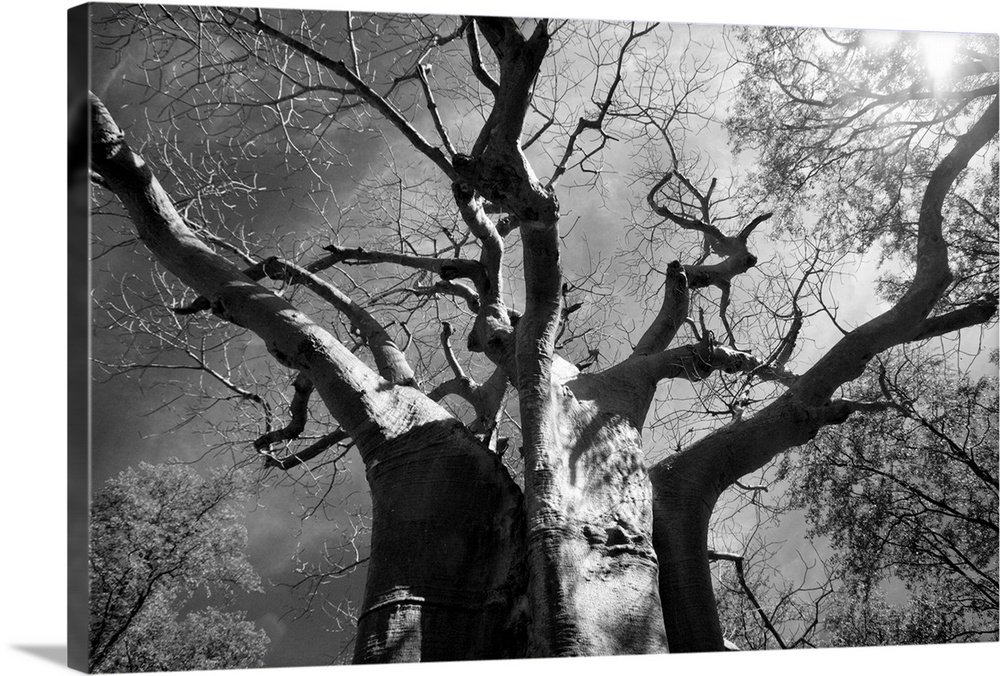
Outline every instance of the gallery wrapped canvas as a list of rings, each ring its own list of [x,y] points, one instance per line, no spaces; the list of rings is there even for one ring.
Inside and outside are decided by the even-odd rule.
[[[90,336],[71,350],[71,470],[70,495],[70,664],[90,672],[177,671],[249,667],[649,654],[997,641],[998,39],[993,35],[567,19],[97,3],[70,9],[71,330]]]

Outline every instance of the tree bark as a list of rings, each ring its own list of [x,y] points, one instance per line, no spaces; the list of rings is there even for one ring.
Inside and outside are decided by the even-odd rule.
[[[499,460],[457,421],[444,421],[422,426],[374,451],[362,452],[373,505],[371,556],[355,651],[355,663],[520,657],[525,654],[528,626],[523,601],[525,588],[524,551],[524,519],[522,495]]]
[[[528,506],[529,567],[533,565],[530,589],[534,616],[545,618],[535,633],[534,655],[600,655],[668,652],[657,581],[657,560],[652,541],[652,495],[641,443],[641,417],[634,414],[651,400],[652,391],[636,386],[636,380],[614,369],[600,374],[580,375],[552,388],[551,442],[546,448],[546,455],[534,460],[532,491],[525,493],[536,501]]]

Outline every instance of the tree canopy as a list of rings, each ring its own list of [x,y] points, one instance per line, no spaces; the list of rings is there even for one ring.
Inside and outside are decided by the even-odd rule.
[[[997,558],[997,377],[959,378],[919,353],[902,357],[892,369],[884,368],[858,387],[873,389],[893,405],[887,411],[847,422],[836,434],[826,433],[810,447],[789,475],[795,502],[807,508],[815,533],[830,537],[850,587],[865,598],[890,574],[906,583],[924,605],[918,616],[931,614],[952,626],[935,634],[940,642],[979,637],[996,638],[998,601]]]
[[[90,669],[96,672],[192,670],[262,666],[268,637],[239,611],[225,612],[214,606],[182,613],[195,594],[231,596],[235,591],[261,592],[261,582],[246,558],[247,533],[240,521],[239,502],[249,498],[249,485],[231,472],[218,472],[207,479],[185,465],[152,465],[140,463],[106,482],[93,496],[90,544]]]

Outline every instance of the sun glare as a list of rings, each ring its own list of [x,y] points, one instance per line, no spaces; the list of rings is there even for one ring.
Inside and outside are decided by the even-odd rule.
[[[863,42],[868,49],[875,52],[890,48],[896,44],[900,39],[902,35],[899,31],[868,30],[863,33]]]
[[[936,83],[948,77],[953,69],[960,35],[951,33],[922,33],[918,39],[927,72]]]

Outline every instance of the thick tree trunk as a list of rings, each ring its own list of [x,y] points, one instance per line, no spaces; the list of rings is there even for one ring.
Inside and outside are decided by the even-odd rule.
[[[825,425],[843,421],[852,410],[848,405],[832,404],[810,410],[796,403],[795,398],[787,394],[750,419],[733,422],[656,464],[650,471],[654,495],[654,544],[660,564],[660,591],[664,605],[664,618],[672,652],[697,652],[723,650],[723,638],[712,583],[707,544],[710,519],[719,496],[740,477],[758,468],[781,452],[808,442]]]
[[[523,504],[520,491],[498,459],[456,420],[427,423],[377,448],[362,451],[373,504],[371,553],[363,609],[359,620],[355,654],[357,663],[522,657],[526,652],[527,617],[521,604],[525,592]]]
[[[690,457],[684,458],[678,454],[650,469],[654,502],[653,541],[659,562],[659,587],[662,600],[665,629],[673,652],[698,652],[723,650],[723,636],[715,598],[708,556],[708,533],[710,518],[719,494],[717,474],[711,465]]]
[[[639,417],[634,414],[639,400],[647,403],[650,394],[625,374],[611,373],[573,377],[562,385],[557,377],[552,395],[550,443],[533,469],[534,514],[529,506],[528,537],[532,608],[535,624],[531,648],[534,655],[600,655],[668,652],[658,590],[656,557],[652,544],[652,495],[641,446]]]

